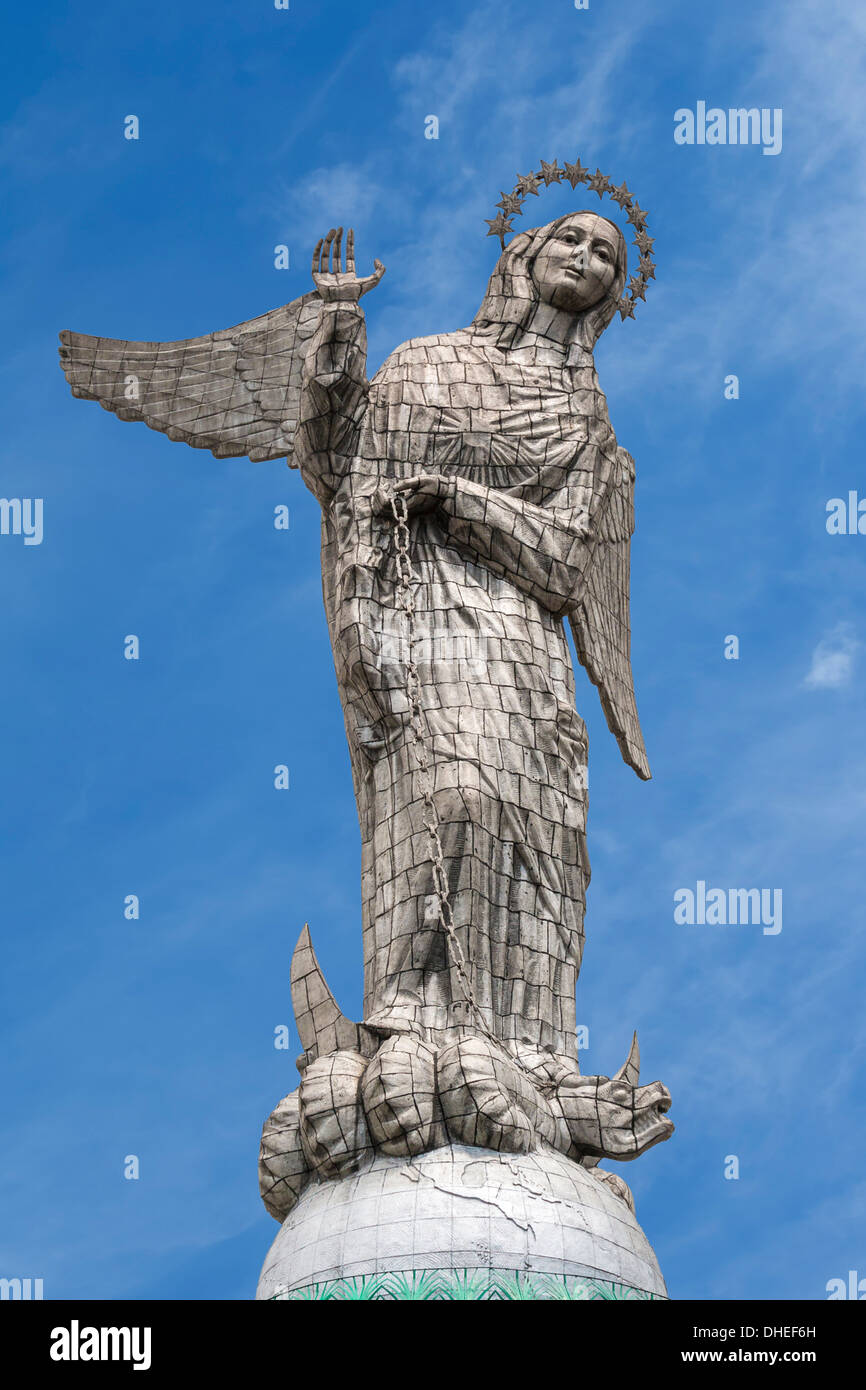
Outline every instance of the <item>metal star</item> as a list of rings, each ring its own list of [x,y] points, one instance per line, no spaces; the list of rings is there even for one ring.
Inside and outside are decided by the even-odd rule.
[[[524,197],[531,193],[538,197],[538,186],[541,181],[541,177],[531,173],[527,175],[518,175],[515,190],[519,192]]]
[[[638,298],[645,301],[645,280],[641,277],[633,275],[630,279],[628,289],[633,301]]]
[[[566,162],[564,168],[564,174],[568,179],[573,189],[577,184],[585,181],[589,173],[588,169],[583,167],[579,159],[573,164]]]
[[[627,318],[634,318],[634,302],[630,299],[622,298],[619,303],[619,310],[623,321]]]
[[[631,211],[632,220],[636,223],[645,223],[647,215],[646,211],[640,208],[636,202],[634,202]]]
[[[620,187],[612,186],[611,191],[611,196],[621,207],[626,208],[631,204],[632,196],[624,182]]]
[[[499,202],[495,205],[502,209],[506,216],[517,215],[522,215],[522,198],[518,195],[514,193],[507,193],[503,192]]]
[[[487,222],[489,229],[487,236],[498,236],[504,248],[504,237],[506,233],[515,231],[509,219],[503,213],[499,213],[495,219],[483,219]]]
[[[642,229],[633,240],[634,244],[637,245],[640,251],[646,254],[650,254],[654,245],[654,239],[648,237]]]
[[[556,159],[552,164],[546,163],[542,158],[541,163],[541,176],[544,181],[546,187],[553,183],[557,183],[561,182],[563,176],[563,172],[558,166],[558,162]]]
[[[645,281],[649,279],[655,279],[655,273],[654,262],[647,256],[641,256],[638,263],[640,271]]]
[[[587,186],[601,198],[610,186],[610,180],[597,168],[595,174],[591,176],[587,179]]]

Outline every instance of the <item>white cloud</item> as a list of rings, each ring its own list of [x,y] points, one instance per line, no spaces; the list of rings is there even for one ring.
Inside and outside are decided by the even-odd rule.
[[[813,689],[840,688],[849,684],[853,671],[854,655],[860,644],[854,635],[850,624],[842,623],[818,643],[812,655],[811,667],[804,680],[806,687]]]

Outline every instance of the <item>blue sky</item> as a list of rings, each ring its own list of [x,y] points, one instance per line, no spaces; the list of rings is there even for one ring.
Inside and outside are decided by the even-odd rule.
[[[418,6],[200,1],[127,8],[95,1],[6,11],[2,93],[3,497],[44,498],[43,544],[0,535],[2,684],[3,1073],[0,1112],[0,1275],[43,1278],[46,1297],[249,1298],[276,1226],[257,1198],[256,1159],[261,1121],[297,1080],[291,1051],[274,1050],[274,1028],[291,1021],[287,969],[298,930],[308,920],[326,973],[347,1014],[360,1011],[359,832],[320,591],[318,506],[282,462],[219,461],[72,399],[55,361],[58,329],[144,339],[175,339],[229,326],[307,292],[312,244],[332,223],[354,223],[360,268],[381,257],[388,273],[367,307],[371,370],[406,337],[463,326],[475,312],[498,249],[483,233],[501,191],[542,160],[580,158],[636,191],[656,239],[657,277],[634,321],[610,326],[596,357],[617,438],[636,458],[638,527],[633,546],[633,664],[654,781],[642,785],[622,763],[589,683],[578,673],[578,707],[590,726],[590,888],[578,1016],[591,1030],[583,1070],[610,1073],[639,1029],[646,1079],[662,1078],[674,1094],[675,1138],[622,1171],[675,1298],[824,1298],[827,1280],[866,1270],[863,858],[866,781],[863,698],[866,535],[828,536],[826,501],[866,487],[863,459],[865,17],[845,0],[730,0],[724,7],[634,0]],[[706,104],[783,109],[783,149],[675,145],[674,111]],[[783,930],[675,924],[672,894],[695,884],[783,890]],[[552,191],[533,220],[545,222],[570,205]],[[125,634],[140,636],[141,661],[123,660]],[[275,764],[290,766],[290,791],[273,789]],[[288,533],[271,525],[278,503],[292,509]],[[141,896],[141,920],[123,919],[128,893]],[[140,1180],[123,1179],[124,1155],[139,1155]],[[289,245],[291,269],[274,269],[274,245]],[[140,140],[123,140],[126,115],[140,116]],[[723,659],[726,635],[740,637],[740,660]],[[739,376],[739,400],[723,398],[727,374]],[[739,1157],[740,1179],[724,1179],[726,1155]],[[439,116],[439,140],[423,138],[427,115]]]

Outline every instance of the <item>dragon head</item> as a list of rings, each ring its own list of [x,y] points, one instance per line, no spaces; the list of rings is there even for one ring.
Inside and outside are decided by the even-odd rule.
[[[639,1051],[635,1034],[628,1060],[614,1077],[596,1076],[582,1077],[574,1073],[561,1079],[556,1091],[556,1098],[571,1140],[571,1156],[603,1157],[625,1161],[636,1158],[654,1145],[670,1137],[675,1127],[666,1116],[671,1104],[670,1093],[661,1081],[639,1086]]]

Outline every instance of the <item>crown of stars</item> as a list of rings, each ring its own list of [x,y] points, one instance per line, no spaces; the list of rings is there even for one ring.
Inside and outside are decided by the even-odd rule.
[[[617,307],[623,320],[634,317],[635,306],[638,300],[644,301],[648,282],[656,277],[653,256],[654,239],[647,236],[647,214],[624,183],[617,186],[597,168],[593,175],[578,159],[573,163],[565,162],[561,169],[556,159],[551,163],[541,160],[540,170],[518,176],[512,192],[503,192],[496,206],[500,210],[493,219],[485,219],[489,229],[487,235],[498,236],[504,250],[506,235],[514,232],[513,217],[522,215],[524,202],[528,195],[539,196],[539,185],[546,187],[567,180],[573,190],[582,184],[602,198],[607,194],[623,210],[636,233],[633,243],[640,253],[637,273],[630,277],[626,293],[620,299]]]

